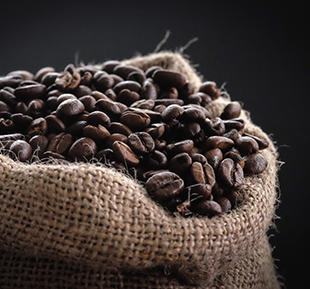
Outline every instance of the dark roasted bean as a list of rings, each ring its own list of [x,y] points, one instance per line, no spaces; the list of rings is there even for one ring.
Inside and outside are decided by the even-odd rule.
[[[235,189],[240,187],[243,183],[244,179],[244,175],[243,171],[241,167],[238,163],[235,163],[232,159],[228,158],[225,158],[220,164],[218,168],[218,178],[219,180],[225,187]]]
[[[259,153],[254,153],[256,154],[252,154],[244,156],[245,165],[244,169],[244,173],[247,175],[250,175],[254,174],[254,175],[262,173],[266,168],[268,164],[267,160],[266,159],[263,155]]]
[[[98,143],[106,139],[110,134],[110,132],[103,126],[99,124],[98,126],[88,125],[83,128],[83,135],[92,139],[96,142],[98,142]]]
[[[167,165],[168,161],[166,155],[160,151],[155,149],[155,150],[146,156],[145,159],[146,165],[151,169],[155,170],[167,168]]]
[[[112,145],[112,149],[114,153],[115,157],[118,161],[123,163],[126,167],[126,165],[131,166],[135,166],[139,164],[139,159],[137,156],[128,145],[121,141],[114,141]]]
[[[127,79],[128,75],[133,72],[135,71],[143,73],[144,72],[140,69],[134,66],[120,64],[116,66],[115,66],[113,70],[113,74],[114,74],[118,75],[124,79]]]
[[[149,194],[152,198],[160,203],[165,203],[170,201],[175,197],[183,190],[184,186],[184,181],[177,175],[171,172],[163,172],[156,174],[149,178],[146,183],[146,189]]]
[[[127,126],[121,123],[117,122],[112,122],[109,128],[109,130],[111,134],[115,133],[119,133],[124,135],[128,137],[132,132],[130,128]]]
[[[13,121],[9,119],[5,119],[3,118],[1,119],[0,120],[0,134],[10,134],[15,132],[15,125]]]
[[[255,139],[252,138],[247,136],[242,136],[236,140],[236,147],[240,152],[243,155],[253,154],[259,151],[259,146]]]
[[[122,89],[118,94],[116,98],[116,101],[121,102],[129,106],[133,103],[139,100],[140,99],[140,95],[137,92],[129,90],[130,89]]]
[[[119,133],[114,133],[112,134],[105,139],[104,144],[106,148],[112,148],[112,144],[116,141],[120,141],[124,143],[127,143],[127,139],[128,139],[126,135]]]
[[[118,62],[120,61],[114,60],[109,60],[107,61],[102,64],[102,68],[100,68],[104,71],[105,71],[110,74],[113,73],[114,68],[122,63]]]
[[[147,109],[152,110],[154,108],[155,104],[154,100],[150,99],[140,99],[142,100],[138,100],[131,104],[130,107],[143,109]]]
[[[93,79],[94,85],[96,89],[102,92],[105,92],[107,89],[112,88],[115,83],[114,78],[112,77],[104,71],[98,71],[93,75]]]
[[[34,76],[33,78],[35,81],[40,83],[43,77],[48,73],[55,73],[55,69],[52,67],[44,67],[42,68],[38,71],[37,72]]]
[[[206,152],[204,155],[206,158],[208,162],[213,168],[214,170],[218,170],[217,169],[220,163],[223,159],[223,155],[222,151],[218,148],[214,148]]]
[[[34,99],[30,101],[27,108],[27,112],[31,117],[36,118],[43,116],[44,116],[46,108],[46,105],[44,101],[40,99]]]
[[[220,118],[217,117],[212,119],[206,118],[204,124],[203,123],[203,128],[206,134],[206,135],[211,136],[215,135],[222,136],[225,132],[225,126],[223,122]]]
[[[186,83],[186,76],[181,73],[176,72],[167,70],[156,70],[153,75],[153,78],[154,82],[158,84],[162,89],[174,87],[178,89],[182,88]]]
[[[203,92],[210,96],[213,99],[217,99],[221,94],[220,90],[217,87],[216,83],[212,81],[207,81],[203,83],[202,84],[199,89],[200,92]]]
[[[143,130],[150,125],[151,121],[151,118],[145,113],[141,110],[142,111],[134,110],[136,111],[129,110],[127,111],[125,111],[120,117],[120,122],[124,124],[134,131],[139,131]]]
[[[97,146],[95,142],[91,139],[87,137],[82,137],[75,141],[70,148],[68,154],[68,158],[72,161],[83,161],[88,160],[95,156],[95,155],[97,151]]]
[[[173,105],[169,105],[162,113],[162,120],[167,123],[169,123],[181,116],[184,112],[184,108],[182,106],[175,104],[171,104]]]
[[[222,210],[220,205],[217,202],[209,200],[205,200],[205,201],[198,202],[193,206],[193,210],[194,212],[203,216],[207,216],[210,217],[222,214]]]
[[[157,90],[153,82],[148,79],[146,79],[142,85],[140,93],[141,98],[149,100],[149,99],[153,100],[157,99]]]
[[[60,73],[57,77],[55,81],[55,83],[58,89],[62,91],[71,91],[73,90],[79,85],[81,77],[79,73],[72,64],[69,64],[62,73]]]
[[[243,136],[251,137],[252,138],[257,142],[259,146],[259,150],[261,150],[266,149],[269,145],[268,141],[265,140],[256,136],[251,135],[247,133],[244,133]]]
[[[207,148],[211,150],[211,149],[218,148],[224,151],[228,150],[234,146],[234,142],[230,139],[226,137],[220,136],[212,136],[207,139],[206,144]]]
[[[89,95],[85,95],[79,98],[79,99],[83,104],[85,108],[86,111],[91,112],[95,110],[96,99],[93,96]]]
[[[32,136],[39,135],[44,135],[46,134],[48,130],[48,126],[47,122],[44,118],[40,117],[41,118],[34,119],[29,125],[27,130],[27,134],[32,137]]]
[[[168,165],[170,170],[178,174],[179,175],[183,175],[187,172],[189,168],[192,164],[192,160],[188,153],[184,152],[182,153],[180,153],[171,158]]]
[[[34,154],[38,156],[38,158],[42,158],[43,154],[46,150],[49,142],[46,136],[42,135],[37,135],[33,137],[29,140],[29,143],[31,147]]]
[[[242,108],[239,102],[235,101],[233,101],[226,105],[221,115],[221,118],[224,120],[230,119],[237,118],[240,116]]]
[[[10,149],[11,155],[13,159],[16,159],[22,162],[28,162],[30,159],[32,155],[32,149],[29,143],[23,140],[16,140],[11,144]]]
[[[217,198],[216,201],[221,207],[223,213],[227,213],[231,210],[232,206],[232,205],[229,199],[225,197],[222,196],[222,197]]]
[[[40,99],[44,97],[46,93],[46,86],[42,84],[36,83],[32,84],[31,84],[18,87],[15,89],[14,94],[17,98],[23,101],[26,101],[32,99]]]
[[[85,109],[84,105],[83,104],[80,100],[76,99],[67,99],[59,104],[56,110],[56,116],[60,118],[65,117],[70,117],[75,116],[82,113]]]
[[[136,82],[140,84],[141,85],[143,84],[146,79],[146,78],[143,72],[141,71],[132,71],[132,72],[128,74],[127,79],[127,80],[131,80]]]
[[[155,143],[151,135],[146,132],[136,132],[136,133],[129,134],[127,143],[131,148],[137,155],[144,155],[148,154],[154,150],[155,148]]]
[[[107,164],[112,161],[115,161],[115,156],[113,150],[109,148],[105,149],[104,149],[97,152],[95,156],[99,161],[105,164]]]
[[[203,165],[208,162],[206,157],[203,155],[199,153],[190,153],[192,152],[189,153],[191,158],[192,158],[192,162],[199,162]]]

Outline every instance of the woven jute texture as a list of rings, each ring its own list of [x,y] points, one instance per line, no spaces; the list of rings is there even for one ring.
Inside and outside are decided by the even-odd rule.
[[[280,287],[278,282],[267,234],[274,218],[277,193],[277,151],[270,138],[257,126],[252,123],[247,112],[243,111],[241,117],[245,119],[247,133],[269,140],[269,147],[261,152],[269,162],[263,174],[247,177],[240,191],[241,204],[230,213],[210,218],[199,217],[185,218],[170,215],[150,198],[144,188],[134,179],[112,169],[108,169],[94,164],[76,163],[66,166],[59,165],[25,164],[15,162],[4,155],[0,155],[0,288],[182,288],[265,288],[276,289]],[[184,73],[197,89],[202,81],[188,60],[178,53],[163,52],[124,60],[125,64],[138,66],[144,70],[153,65],[160,65],[166,68]],[[229,99],[221,97],[208,106],[213,116],[219,116]]]

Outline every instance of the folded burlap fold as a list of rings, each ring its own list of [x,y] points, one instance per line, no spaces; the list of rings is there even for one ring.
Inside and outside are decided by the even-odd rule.
[[[277,177],[277,152],[270,138],[257,126],[252,123],[247,112],[243,111],[241,116],[245,121],[245,131],[269,141],[269,147],[261,152],[268,161],[268,165],[265,171],[258,175],[247,177],[240,191],[241,205],[229,213],[211,218],[198,217],[188,218],[172,216],[150,198],[143,187],[135,180],[115,170],[85,163],[76,163],[66,166],[60,165],[26,164],[15,162],[4,155],[0,156],[0,288],[7,288],[219,288],[279,288],[270,248],[266,234],[272,223],[275,213]],[[198,88],[201,83],[201,79],[188,61],[178,53],[162,52],[123,61],[125,64],[138,66],[144,70],[153,65],[159,65],[185,74],[190,82]],[[219,116],[229,100],[221,97],[207,106],[213,116]]]

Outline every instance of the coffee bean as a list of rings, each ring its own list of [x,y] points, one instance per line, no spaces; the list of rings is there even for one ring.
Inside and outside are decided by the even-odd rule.
[[[112,145],[112,149],[114,153],[116,159],[120,162],[124,163],[126,167],[126,165],[131,166],[135,166],[139,164],[139,159],[137,156],[128,145],[120,141],[114,141],[114,142]]]
[[[85,161],[90,159],[95,156],[95,155],[97,151],[97,146],[95,142],[91,139],[87,137],[82,137],[75,141],[72,145],[69,150],[68,155],[69,160],[74,161]]]
[[[96,99],[90,95],[85,95],[79,98],[79,99],[83,104],[85,108],[86,111],[91,112],[95,110]]]
[[[232,159],[228,158],[225,158],[220,164],[218,168],[218,173],[217,175],[219,180],[225,187],[234,189],[238,188],[243,184],[244,178],[244,173],[241,167],[238,163],[235,163]]]
[[[149,100],[153,100],[157,99],[157,91],[155,85],[148,79],[146,79],[142,85],[140,93],[141,98],[144,99]]]
[[[236,140],[236,147],[240,152],[240,153],[244,155],[253,154],[259,151],[259,146],[255,139],[252,138],[247,136],[242,136]]]
[[[105,140],[110,134],[110,133],[107,128],[99,124],[98,126],[88,125],[83,128],[83,135],[90,138],[96,142],[99,143]]]
[[[0,120],[0,134],[10,134],[15,132],[15,125],[13,121],[9,119],[5,119],[3,118],[1,119]]]
[[[174,143],[169,151],[169,152],[171,155],[175,155],[184,152],[189,153],[193,148],[194,147],[194,143],[193,140],[189,139],[187,139],[182,141]]]
[[[11,156],[15,159],[19,160],[21,162],[28,162],[30,159],[32,155],[32,149],[29,143],[23,140],[17,140],[13,142],[10,147]]]
[[[199,89],[200,92],[203,92],[210,96],[212,100],[215,99],[217,99],[221,94],[221,92],[217,87],[216,83],[212,81],[207,81],[203,83],[202,84]]]
[[[178,195],[183,189],[184,187],[184,181],[177,175],[171,172],[163,172],[154,175],[148,179],[145,185],[147,191],[152,198],[160,203],[164,203],[168,202]]]
[[[38,156],[38,158],[42,158],[43,154],[46,150],[49,142],[46,136],[42,135],[35,135],[37,136],[33,136],[29,141],[29,143],[32,149],[32,152]]]
[[[251,137],[252,138],[257,142],[259,146],[259,150],[261,150],[266,149],[269,145],[268,141],[265,140],[256,136],[248,134],[249,133],[244,133],[243,136]]]
[[[59,90],[64,91],[71,91],[73,90],[79,85],[81,77],[79,73],[72,64],[69,64],[65,69],[65,71],[59,74],[56,79],[55,82],[56,85]]]
[[[154,139],[159,139],[164,134],[165,130],[165,125],[162,123],[152,123],[149,127],[144,130],[149,133],[152,137]]]
[[[205,121],[202,126],[207,136],[213,136],[217,135],[218,136],[222,136],[225,132],[225,126],[221,118],[216,117],[212,119],[206,118]]]
[[[136,111],[138,110],[133,111],[130,110],[126,111],[120,116],[120,122],[124,124],[134,131],[139,131],[143,130],[150,125],[151,121],[151,119],[147,114],[142,111]]]
[[[168,168],[167,167],[168,160],[165,154],[160,151],[156,149],[154,151],[149,154],[144,158],[146,166],[150,169],[155,170]]]
[[[214,148],[206,152],[204,155],[206,158],[208,162],[213,168],[214,170],[218,170],[217,169],[220,163],[223,159],[223,155],[222,151],[218,148]]]
[[[262,173],[266,168],[268,164],[267,160],[266,159],[263,155],[259,153],[254,153],[256,154],[252,154],[244,156],[245,165],[244,168],[244,173],[247,175],[254,175]]]
[[[182,88],[186,83],[186,76],[180,73],[172,71],[166,70],[156,70],[153,75],[154,82],[158,84],[162,89],[174,87],[178,89]]]
[[[134,66],[120,64],[116,66],[115,66],[113,70],[113,73],[118,75],[124,79],[127,79],[128,75],[133,72],[139,72],[143,73],[144,72],[140,69]]]
[[[173,105],[169,105],[162,113],[162,120],[167,123],[169,123],[181,116],[184,112],[184,110],[182,106],[175,104],[171,104]]]
[[[203,155],[199,153],[190,153],[190,157],[192,158],[192,162],[199,162],[203,165],[208,162],[206,157]]]
[[[72,144],[73,140],[72,135],[68,133],[62,132],[54,137],[50,142],[48,145],[47,150],[48,151],[57,152],[55,153],[62,154],[67,151]]]
[[[127,80],[131,80],[136,82],[140,84],[141,85],[143,84],[146,79],[146,77],[142,71],[134,71],[130,73],[129,73],[127,77]]]
[[[227,213],[232,209],[232,205],[228,198],[222,196],[222,197],[217,198],[216,201],[221,207],[221,209],[223,213]]]
[[[233,101],[226,105],[220,117],[224,120],[233,119],[233,118],[237,118],[240,116],[242,108],[239,102],[235,101]]]
[[[124,143],[127,143],[127,139],[128,139],[126,135],[119,133],[114,133],[112,134],[105,139],[104,144],[106,148],[112,148],[112,144],[116,141],[120,141]]]
[[[46,92],[46,86],[42,84],[37,83],[33,83],[28,85],[17,87],[14,92],[14,95],[19,99],[23,101],[25,101],[33,99],[41,99],[45,96]]]
[[[194,212],[203,216],[213,217],[214,216],[222,214],[222,209],[220,205],[216,202],[211,200],[207,200],[199,202],[198,202],[193,205],[193,208],[192,208]]]
[[[234,146],[234,142],[230,139],[226,137],[220,136],[212,136],[207,139],[206,144],[207,148],[211,150],[211,149],[218,148],[224,151],[228,150]]]
[[[118,94],[116,98],[116,101],[121,102],[129,106],[133,103],[139,100],[140,99],[140,95],[137,92],[129,90],[130,89],[122,89]]]
[[[180,153],[171,158],[171,159],[169,162],[169,169],[174,172],[181,176],[185,174],[188,170],[192,164],[192,160],[188,153],[184,152],[182,153]]]
[[[31,117],[36,118],[40,117],[45,115],[46,106],[45,102],[41,99],[34,99],[30,101],[27,108],[27,112]]]
[[[104,71],[105,71],[110,74],[113,73],[114,68],[122,63],[118,62],[120,61],[114,60],[107,60],[109,61],[105,61],[102,65],[102,68],[100,68]]]
[[[126,89],[134,92],[139,93],[141,89],[141,85],[137,82],[129,80],[125,80],[127,81],[123,81],[115,85],[113,89],[116,94],[118,95],[122,90]]]
[[[94,83],[95,88],[100,91],[104,93],[107,89],[112,88],[115,83],[114,79],[110,75],[103,71],[99,71],[95,73],[93,77]]]
[[[46,134],[48,130],[48,126],[47,122],[44,118],[40,117],[33,120],[30,124],[27,129],[27,134],[30,136],[40,135],[44,135]]]
[[[146,132],[136,132],[138,133],[133,133],[128,136],[128,144],[134,152],[138,155],[145,155],[151,152],[155,149],[155,143],[151,135]]]
[[[76,99],[67,99],[59,104],[56,111],[56,116],[60,118],[65,117],[70,117],[75,116],[82,113],[85,109],[84,105],[83,104],[80,100]]]
[[[44,67],[42,68],[38,71],[37,72],[33,78],[35,81],[40,83],[44,76],[48,73],[55,73],[55,69],[52,67]]]

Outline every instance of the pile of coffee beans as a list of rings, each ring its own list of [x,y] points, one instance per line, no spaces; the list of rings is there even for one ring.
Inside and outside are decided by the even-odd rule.
[[[204,82],[197,93],[192,85],[183,74],[167,70],[158,66],[153,66],[145,71],[135,67],[124,65],[118,61],[111,60],[106,62],[101,66],[88,66],[76,67],[71,63],[61,72],[57,72],[51,67],[44,67],[34,74],[24,70],[13,71],[0,78],[0,142],[1,152],[20,162],[31,163],[59,163],[64,165],[74,162],[94,162],[99,165],[115,168],[134,177],[144,185],[151,198],[173,213],[186,217],[194,215],[212,216],[228,212],[238,204],[238,190],[242,185],[246,176],[263,172],[267,165],[267,161],[259,151],[268,147],[268,142],[244,132],[245,121],[240,117],[241,105],[236,101],[230,102],[224,109],[220,117],[212,117],[205,106],[222,94],[213,80]]]

